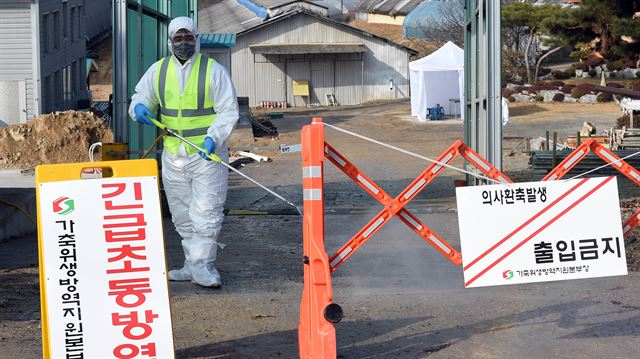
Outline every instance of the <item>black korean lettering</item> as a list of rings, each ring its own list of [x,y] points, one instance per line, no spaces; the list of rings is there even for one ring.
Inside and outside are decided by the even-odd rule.
[[[546,187],[540,187],[537,192],[539,196],[540,202],[546,202],[547,198],[547,191]]]
[[[575,249],[575,245],[573,241],[570,241],[570,246],[564,241],[561,240],[556,243],[556,249],[560,252],[559,254],[559,258],[560,262],[562,262],[575,261],[576,259]],[[570,249],[570,253],[562,253],[568,250],[569,249]]]
[[[552,243],[548,243],[543,241],[544,242],[536,243],[534,245],[534,250],[536,262],[538,264],[549,263],[553,263],[553,248]]]
[[[510,189],[505,189],[504,192],[505,204],[513,204],[514,202],[514,190]]]
[[[602,253],[602,254],[606,254],[610,252],[617,255],[618,259],[619,258],[621,257],[620,246],[619,237],[611,238],[613,237],[608,237],[606,238],[602,238],[603,243],[604,241],[605,247]],[[614,241],[615,238],[615,252],[614,250],[612,242]]]
[[[483,202],[481,203],[486,204],[492,205],[491,194],[491,192],[489,191],[484,190],[482,193]]]
[[[579,245],[580,255],[582,260],[593,260],[598,259],[598,248],[597,241],[594,237],[593,239],[587,239],[579,240]]]

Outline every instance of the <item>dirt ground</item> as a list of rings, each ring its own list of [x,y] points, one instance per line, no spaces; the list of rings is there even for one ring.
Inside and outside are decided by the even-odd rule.
[[[461,270],[437,253],[400,222],[390,222],[333,275],[334,301],[344,307],[345,319],[337,325],[338,358],[636,358],[640,325],[640,274],[632,272],[627,276],[464,290]],[[215,262],[226,283],[221,289],[210,290],[187,283],[171,283],[171,306],[177,358],[296,358],[298,309],[302,287],[302,248],[301,219],[283,204],[235,174],[231,175],[227,206],[231,213],[263,213],[263,215],[227,215],[220,241],[228,245]],[[239,126],[229,143],[231,147],[273,146],[258,153],[271,157],[273,162],[248,164],[241,170],[299,204],[302,200],[299,154],[278,154],[277,145],[300,143],[299,129],[317,115],[327,122],[430,157],[437,156],[456,140],[462,138],[462,123],[458,118],[420,124],[409,115],[409,104],[405,101],[336,110],[317,109],[305,112],[287,112],[283,119],[274,120],[281,137],[254,141],[249,127]],[[40,326],[36,234],[0,243],[0,358],[40,358]],[[586,120],[595,124],[599,130],[613,126],[621,111],[613,105],[539,104],[513,107],[511,123],[503,131],[508,138],[542,136],[547,129],[563,135],[574,134]],[[326,246],[331,255],[378,211],[378,204],[329,163],[325,165]],[[327,129],[326,140],[392,195],[398,194],[429,164]],[[447,169],[408,206],[430,227],[459,249],[458,229],[453,181],[464,176]],[[169,218],[165,218],[168,267],[178,266],[183,260],[179,240]],[[505,155],[504,171],[513,178],[527,178],[527,154]],[[634,187],[622,187],[621,197],[626,201],[640,196]],[[515,142],[505,141],[505,151],[510,153]],[[638,202],[627,202],[632,210]]]
[[[97,71],[91,72],[89,77],[90,87],[92,94],[92,101],[109,101],[109,96],[112,92],[112,38],[110,37],[99,44],[95,51],[97,58],[95,62],[97,66]]]
[[[113,142],[113,133],[103,122],[92,114],[87,112],[67,111],[39,116],[22,125],[13,125],[0,129],[0,168],[7,168],[22,169],[35,167],[36,165],[75,162],[85,162],[89,161],[88,150],[91,144],[102,141],[107,142]]]

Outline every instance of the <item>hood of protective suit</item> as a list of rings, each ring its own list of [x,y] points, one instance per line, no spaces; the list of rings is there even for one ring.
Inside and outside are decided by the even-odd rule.
[[[197,27],[195,23],[191,18],[187,17],[177,17],[171,21],[168,27],[168,48],[171,53],[175,56],[172,43],[172,39],[179,30],[185,29],[191,32],[196,38],[196,45],[195,52],[193,56],[196,56],[200,51],[200,40],[198,36]]]

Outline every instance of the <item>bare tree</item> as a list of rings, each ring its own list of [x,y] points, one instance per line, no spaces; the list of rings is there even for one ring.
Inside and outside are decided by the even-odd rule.
[[[465,0],[450,0],[448,1],[443,1],[438,10],[437,16],[421,22],[419,26],[419,30],[423,38],[431,40],[440,43],[445,43],[449,40],[462,47],[464,43],[464,10]]]

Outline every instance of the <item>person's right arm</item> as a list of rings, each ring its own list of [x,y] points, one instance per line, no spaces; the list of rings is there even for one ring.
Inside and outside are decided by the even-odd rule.
[[[138,104],[143,104],[154,114],[156,114],[159,106],[156,95],[155,86],[155,77],[158,67],[158,63],[153,63],[146,72],[135,87],[135,92],[131,99],[131,103],[129,109],[129,116],[136,122],[135,107]]]

